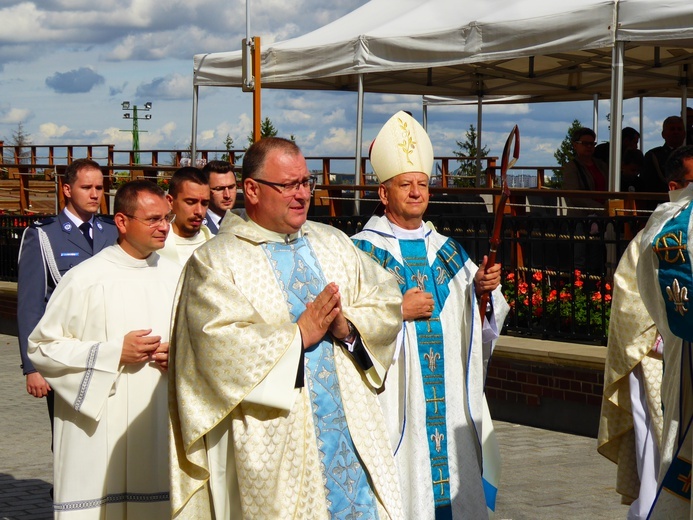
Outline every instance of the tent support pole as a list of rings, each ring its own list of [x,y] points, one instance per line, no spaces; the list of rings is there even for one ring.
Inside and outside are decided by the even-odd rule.
[[[358,78],[357,107],[356,143],[355,154],[355,165],[354,184],[361,184],[363,180],[361,168],[362,148],[363,113],[364,94],[363,79],[363,75],[359,73]],[[358,215],[360,211],[360,203],[359,196],[360,194],[358,190],[354,190],[354,212]]]
[[[481,142],[482,130],[482,116],[483,96],[479,95],[477,102],[478,107],[477,110],[477,132],[476,155],[476,187],[481,187],[481,178],[482,174],[481,165],[481,154],[482,146]]]
[[[423,128],[427,131],[428,110],[428,105],[425,103],[423,103],[422,108],[422,124]]]
[[[599,143],[598,142],[599,134],[598,130],[599,116],[599,95],[594,93],[593,98],[593,129],[596,135],[595,142]]]
[[[620,182],[621,152],[622,143],[621,137],[623,93],[625,43],[622,41],[617,40],[612,51],[612,84],[611,82],[610,137],[609,179],[608,188],[609,191],[618,191]]]
[[[644,100],[643,96],[639,96],[639,128],[638,130],[640,134],[640,138],[639,145],[640,150],[644,150],[644,135],[643,131],[644,125]]]
[[[198,112],[198,108],[199,86],[194,84],[193,89],[193,102],[192,125],[191,148],[191,164],[194,165],[197,152],[197,144],[196,140],[197,134]]]
[[[253,59],[253,75],[254,79],[253,98],[253,130],[254,142],[258,141],[262,138],[261,131],[261,54],[260,37],[253,37],[252,55]]]

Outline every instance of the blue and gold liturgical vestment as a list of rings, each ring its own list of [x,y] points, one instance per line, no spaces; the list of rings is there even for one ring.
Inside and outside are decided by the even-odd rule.
[[[416,287],[432,294],[435,307],[430,319],[404,323],[399,354],[388,375],[381,401],[390,429],[390,436],[404,491],[405,515],[409,518],[440,519],[484,518],[494,508],[499,468],[499,457],[483,392],[486,365],[492,349],[492,342],[482,343],[482,322],[478,313],[473,281],[477,268],[458,243],[426,227],[422,229],[419,238],[397,238],[386,217],[372,217],[360,234],[352,237],[357,246],[386,268],[397,280],[403,293]],[[496,323],[502,324],[508,309],[499,288],[492,295]]]
[[[639,289],[646,307],[662,336],[664,367],[662,382],[662,404],[664,419],[657,495],[648,519],[693,518],[691,506],[691,462],[693,451],[693,360],[691,349],[693,338],[693,316],[690,312],[689,294],[693,288],[693,275],[691,263],[691,216],[693,208],[693,184],[686,189],[670,192],[671,202],[660,204],[652,215],[642,233],[640,260],[637,267]]]

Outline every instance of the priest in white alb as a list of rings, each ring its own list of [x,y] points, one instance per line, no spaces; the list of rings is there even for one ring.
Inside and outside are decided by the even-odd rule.
[[[386,417],[403,491],[406,517],[419,520],[449,518],[457,520],[486,518],[494,509],[500,469],[500,457],[484,393],[486,370],[493,346],[509,309],[500,290],[500,265],[486,266],[486,256],[478,269],[458,242],[436,232],[423,218],[429,199],[429,180],[433,165],[433,151],[429,137],[419,123],[406,112],[397,112],[382,128],[371,147],[370,161],[380,182],[379,195],[385,210],[384,216],[370,218],[363,231],[352,237],[356,244],[395,276],[403,296],[403,328],[400,334],[394,366],[390,370],[380,399]],[[485,293],[490,293],[490,303],[480,316],[478,299]]]
[[[304,157],[293,142],[278,138],[263,138],[248,149],[243,160],[244,216],[227,213],[216,238],[197,249],[186,265],[180,286],[171,347],[170,411],[172,436],[171,473],[172,516],[176,519],[381,519],[404,519],[397,474],[377,394],[393,356],[395,339],[401,326],[401,296],[393,277],[357,249],[337,228],[305,221],[316,179],[310,176]]]
[[[133,181],[122,186],[116,194],[114,219],[119,235],[117,243],[72,269],[61,280],[48,304],[45,314],[29,338],[29,358],[55,392],[54,469],[54,510],[56,520],[105,519],[151,520],[170,518],[168,471],[167,391],[168,340],[173,300],[180,267],[159,257],[156,251],[163,247],[172,217],[163,191],[151,181]]]

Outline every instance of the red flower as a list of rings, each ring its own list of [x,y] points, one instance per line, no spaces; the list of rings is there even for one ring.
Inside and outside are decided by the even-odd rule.
[[[578,279],[576,279],[574,283],[575,287],[577,288],[581,288],[583,286],[584,282],[582,280]]]
[[[511,282],[515,280],[515,273],[511,272],[512,273],[508,273],[507,278],[506,276],[507,281]]]
[[[525,282],[523,282],[519,284],[518,289],[519,294],[523,294],[523,295],[527,294],[528,286],[529,285]]]
[[[607,302],[611,302],[612,298],[613,297],[609,294],[606,294],[604,297],[604,301]]]
[[[543,273],[540,271],[538,271],[534,273],[532,277],[535,282],[541,282],[543,278]]]

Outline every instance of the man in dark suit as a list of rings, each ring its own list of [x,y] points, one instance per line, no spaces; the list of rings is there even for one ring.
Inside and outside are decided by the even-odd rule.
[[[33,366],[27,356],[27,339],[45,312],[46,305],[61,277],[70,269],[116,241],[117,231],[113,221],[97,216],[104,190],[103,175],[98,163],[90,159],[77,159],[69,165],[65,173],[63,192],[66,203],[65,208],[55,217],[50,217],[31,224],[24,232],[20,248],[18,264],[18,303],[17,310],[19,347],[28,393],[38,398],[47,397],[47,401],[51,423],[53,418],[53,395],[49,385]]]
[[[236,179],[232,164],[226,161],[210,161],[204,166],[203,171],[208,175],[211,194],[210,204],[206,216],[206,225],[215,236],[218,232],[219,225],[227,210],[232,209],[236,201],[237,189]]]

